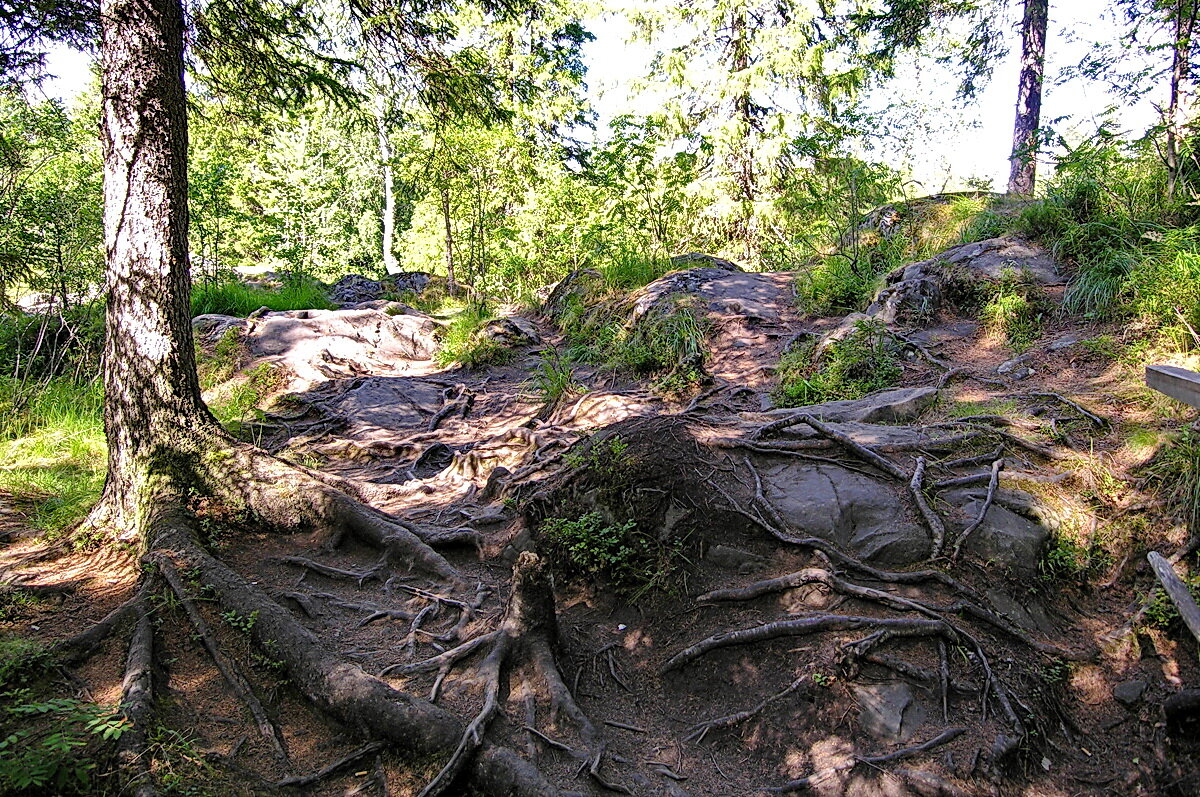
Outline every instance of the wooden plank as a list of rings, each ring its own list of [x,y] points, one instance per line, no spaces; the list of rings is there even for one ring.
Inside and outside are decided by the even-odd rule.
[[[1176,574],[1173,567],[1167,559],[1157,552],[1152,551],[1147,554],[1147,558],[1168,597],[1175,606],[1184,622],[1195,638],[1200,642],[1200,609],[1188,588]]]
[[[1172,398],[1194,407],[1200,407],[1200,373],[1168,365],[1152,365],[1145,368],[1145,379],[1147,386]]]

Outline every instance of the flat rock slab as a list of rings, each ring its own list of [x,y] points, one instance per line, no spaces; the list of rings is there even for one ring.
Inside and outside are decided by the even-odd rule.
[[[309,383],[330,379],[357,376],[368,373],[386,373],[401,370],[410,363],[429,361],[437,350],[437,323],[427,316],[418,313],[393,315],[373,309],[356,310],[310,310],[267,313],[246,323],[245,343],[252,356],[270,358],[291,371],[300,379]]]
[[[833,422],[884,423],[902,423],[913,419],[935,402],[939,391],[933,387],[917,387],[886,390],[860,399],[835,401],[795,408],[771,410],[766,414],[776,419],[796,414],[808,414],[820,419]]]
[[[988,563],[1010,569],[1015,573],[1025,576],[1037,575],[1041,555],[1049,536],[1049,531],[1042,525],[994,503],[989,509],[983,524],[964,543],[962,550]],[[965,519],[950,539],[957,539],[957,534],[977,517],[985,502],[986,490],[953,490],[942,495],[943,499],[959,509]]]
[[[826,464],[794,459],[760,465],[765,496],[788,525],[802,535],[826,539],[862,558],[881,565],[902,566],[922,561],[929,556],[931,544],[928,532],[914,521],[908,519],[900,508],[904,500],[897,486],[858,472]]]
[[[909,738],[921,719],[911,687],[902,681],[853,687],[853,692],[860,709],[859,720],[863,730],[878,738],[889,741],[901,741]]]

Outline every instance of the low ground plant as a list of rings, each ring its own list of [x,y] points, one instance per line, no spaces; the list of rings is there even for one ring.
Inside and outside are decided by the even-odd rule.
[[[278,288],[253,286],[234,279],[211,283],[201,283],[192,287],[192,315],[217,314],[244,317],[264,306],[274,311],[310,309],[328,309],[332,307],[323,287],[313,280],[299,276],[285,278]]]
[[[512,350],[500,342],[481,337],[479,333],[483,326],[495,317],[491,310],[485,305],[476,303],[465,306],[439,333],[440,347],[436,355],[436,362],[444,367],[457,363],[469,369],[506,362],[513,356]]]
[[[894,342],[879,322],[864,320],[858,322],[850,334],[830,344],[820,357],[816,357],[816,343],[798,347],[782,356],[778,371],[780,383],[774,394],[776,404],[783,407],[800,406],[828,401],[859,398],[877,390],[896,386],[902,373],[896,355]]]
[[[1001,340],[1016,353],[1025,352],[1040,336],[1043,319],[1048,311],[1047,303],[1038,285],[1030,277],[1006,268],[997,282],[984,290],[986,298],[980,310],[980,317],[986,329]]]

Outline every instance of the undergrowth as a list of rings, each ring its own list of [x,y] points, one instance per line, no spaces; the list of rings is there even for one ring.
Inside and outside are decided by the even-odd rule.
[[[439,333],[440,347],[435,357],[438,364],[444,367],[457,363],[469,369],[506,362],[512,358],[513,353],[510,348],[497,341],[483,337],[479,334],[484,325],[495,317],[486,305],[474,303],[466,305]]]
[[[192,315],[217,314],[244,317],[264,306],[274,311],[312,309],[328,309],[332,307],[322,286],[311,279],[300,277],[286,277],[278,288],[253,286],[234,279],[213,283],[201,283],[193,286],[191,301]]]
[[[0,416],[6,419],[0,429],[0,495],[24,509],[33,527],[53,535],[63,532],[83,517],[98,498],[103,485],[106,461],[106,448],[101,417],[102,391],[98,382],[78,383],[64,376],[50,380],[18,409],[13,408],[14,395],[23,388],[16,380],[0,378]]]
[[[821,403],[828,401],[860,398],[874,391],[895,386],[899,381],[901,373],[893,342],[880,322],[873,320],[860,320],[848,336],[832,342],[818,359],[815,342],[795,348],[781,358],[778,373],[780,382],[773,395],[777,406],[790,407]]]
[[[1025,352],[1040,336],[1043,318],[1048,311],[1047,302],[1039,286],[1030,278],[1011,269],[1003,269],[1000,280],[984,289],[986,298],[980,310],[980,317],[986,329],[1017,353]]]

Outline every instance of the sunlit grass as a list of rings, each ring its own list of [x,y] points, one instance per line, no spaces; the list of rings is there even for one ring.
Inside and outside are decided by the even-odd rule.
[[[331,305],[323,288],[312,280],[287,280],[277,289],[256,287],[237,281],[198,284],[193,287],[191,300],[193,316],[204,314],[218,314],[244,317],[264,306],[274,311],[310,309],[330,309]]]
[[[52,534],[61,532],[82,518],[98,498],[103,485],[106,463],[106,450],[101,417],[101,388],[96,382],[80,385],[66,379],[56,379],[26,399],[15,380],[0,380],[0,413],[8,417],[0,431],[0,492],[12,497],[16,504],[26,507],[32,527]]]

